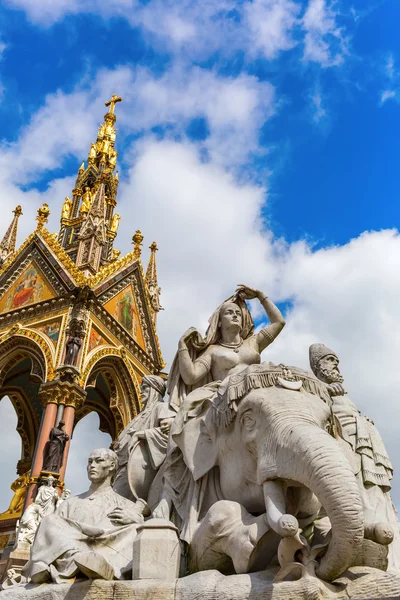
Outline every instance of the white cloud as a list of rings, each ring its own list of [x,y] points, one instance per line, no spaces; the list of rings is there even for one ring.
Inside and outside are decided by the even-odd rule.
[[[269,59],[276,58],[279,52],[293,48],[297,43],[293,36],[293,32],[299,23],[298,16],[301,8],[300,4],[290,0],[254,0],[256,1],[244,4],[244,13],[249,31],[251,42],[249,45],[249,54],[260,54]]]
[[[380,98],[381,104],[382,104],[391,99],[397,98],[396,97],[396,92],[393,90],[384,90],[381,94],[381,100]]]
[[[384,84],[385,88],[380,94],[380,104],[381,106],[389,100],[393,99],[398,100],[398,88],[399,74],[395,67],[395,62],[394,57],[392,53],[390,53],[387,58],[385,62],[383,70],[384,74]]]
[[[66,16],[82,13],[99,13],[107,17],[116,16],[120,14],[125,14],[134,9],[136,2],[133,0],[114,0],[111,2],[104,0],[57,0],[56,2],[53,0],[6,0],[5,4],[10,7],[24,10],[31,21],[40,25],[50,26]]]
[[[392,80],[395,74],[395,65],[394,58],[392,54],[389,54],[385,67],[385,70],[387,77]]]
[[[8,6],[24,10],[32,23],[49,26],[69,15],[84,13],[96,14],[107,20],[117,16],[125,19],[134,27],[140,27],[149,43],[167,50],[184,60],[201,60],[213,55],[218,51],[222,56],[231,56],[239,50],[247,57],[261,56],[267,60],[274,59],[283,51],[287,51],[300,43],[304,43],[304,60],[318,63],[323,67],[342,64],[347,51],[347,39],[336,23],[337,10],[335,0],[309,0],[303,19],[299,18],[306,0],[244,0],[204,0],[200,3],[193,0],[151,0],[145,3],[133,0],[83,0],[7,0]]]
[[[347,42],[341,29],[337,26],[336,21],[337,12],[335,11],[334,4],[328,0],[309,0],[308,6],[303,18],[303,26],[306,32],[304,43],[304,60],[318,63],[323,67],[337,66],[341,64],[347,51],[346,46]]]
[[[313,121],[318,124],[327,117],[327,112],[324,106],[323,100],[320,88],[317,86],[313,92],[310,96],[312,116]]]
[[[245,163],[250,153],[259,152],[258,137],[260,128],[274,113],[276,106],[274,87],[267,82],[260,82],[253,76],[242,74],[235,78],[220,76],[213,72],[195,67],[189,70],[177,66],[158,78],[145,68],[131,69],[127,67],[120,67],[112,71],[101,70],[88,87],[85,80],[68,95],[59,91],[46,97],[45,104],[33,117],[16,142],[11,144],[4,142],[0,145],[0,175],[13,184],[35,183],[44,173],[60,166],[66,157],[74,156],[80,161],[86,158],[89,148],[88,140],[94,140],[97,122],[105,110],[102,100],[108,98],[110,91],[117,89],[125,101],[118,109],[118,125],[125,135],[132,133],[149,134],[155,126],[169,127],[169,136],[185,136],[187,127],[193,119],[201,117],[206,120],[210,134],[198,146],[207,151],[211,159],[222,164],[236,165]],[[19,167],[24,164],[23,173]]]

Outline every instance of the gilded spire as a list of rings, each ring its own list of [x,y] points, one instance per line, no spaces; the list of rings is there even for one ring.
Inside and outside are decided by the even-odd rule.
[[[104,103],[110,109],[104,116],[104,123],[100,124],[96,143],[92,143],[89,151],[88,160],[88,165],[94,165],[102,171],[111,172],[115,169],[118,154],[114,147],[116,138],[116,131],[114,127],[116,121],[115,108],[115,104],[122,101],[122,98],[113,93],[110,100]]]
[[[18,223],[19,218],[22,214],[22,207],[18,205],[13,212],[14,216],[10,225],[0,244],[0,264],[3,264],[7,259],[10,256],[15,252],[17,235]]]
[[[103,249],[107,242],[106,210],[107,210],[105,191],[105,185],[102,181],[99,187],[95,194],[79,233],[77,237],[79,242],[76,264],[81,269],[89,276],[97,273],[102,265]]]
[[[61,226],[58,240],[74,262],[81,265],[81,256],[78,250],[82,236],[87,234],[88,228],[86,221],[92,224],[95,213],[99,213],[96,218],[100,218],[100,212],[103,223],[106,238],[101,255],[99,268],[113,260],[113,243],[116,236],[120,219],[120,215],[115,211],[117,203],[118,183],[118,173],[115,169],[118,155],[115,145],[116,137],[116,131],[115,127],[116,119],[115,109],[117,104],[123,100],[120,96],[113,94],[105,104],[109,111],[104,116],[104,122],[99,125],[96,141],[90,145],[86,167],[84,161],[79,168],[71,199],[67,197],[63,204],[61,218]],[[99,188],[103,191],[98,195]],[[103,214],[103,204],[106,206]]]
[[[151,305],[154,312],[154,318],[160,310],[163,310],[160,304],[160,297],[161,289],[158,285],[157,273],[156,260],[156,253],[158,249],[156,242],[153,242],[150,247],[151,252],[149,261],[146,273],[146,279],[150,300]]]

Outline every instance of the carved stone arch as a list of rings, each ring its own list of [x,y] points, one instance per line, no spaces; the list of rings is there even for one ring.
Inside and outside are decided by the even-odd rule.
[[[0,388],[4,385],[8,373],[19,363],[26,359],[30,359],[31,363],[31,370],[30,375],[33,381],[37,383],[44,383],[49,376],[53,373],[53,368],[50,349],[47,343],[38,335],[38,339],[34,338],[30,335],[24,335],[32,332],[20,330],[18,333],[9,337],[0,343]]]
[[[100,430],[108,432],[114,440],[126,426],[140,411],[140,389],[136,375],[129,362],[122,355],[124,350],[109,347],[101,349],[91,357],[85,369],[83,385],[88,392],[88,397],[85,404],[76,416],[76,423],[91,410],[96,410],[100,418]],[[98,402],[94,397],[90,390],[97,390]],[[105,402],[100,402],[100,394]]]
[[[39,417],[32,404],[31,400],[22,388],[11,386],[1,387],[0,394],[0,400],[7,396],[11,402],[17,415],[17,425],[16,429],[21,438],[21,456],[17,466],[17,470],[18,474],[22,474],[29,470],[31,466],[40,424]]]

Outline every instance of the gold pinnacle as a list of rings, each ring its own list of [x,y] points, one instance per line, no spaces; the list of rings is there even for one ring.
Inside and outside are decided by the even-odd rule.
[[[159,250],[157,246],[157,243],[154,241],[149,248],[152,252],[155,252]]]
[[[132,241],[134,245],[134,253],[136,258],[139,258],[141,254],[141,248],[143,241],[144,237],[141,232],[140,230],[137,230],[132,238]]]
[[[39,228],[43,227],[45,223],[47,223],[49,215],[50,215],[50,211],[47,203],[44,203],[37,211],[38,215],[36,218],[38,222],[38,226]]]

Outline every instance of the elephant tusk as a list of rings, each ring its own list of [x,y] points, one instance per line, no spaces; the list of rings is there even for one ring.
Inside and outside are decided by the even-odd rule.
[[[291,390],[298,391],[300,390],[303,384],[303,380],[297,381],[289,381],[283,378],[279,377],[277,379],[279,384],[284,388],[287,389]]]

